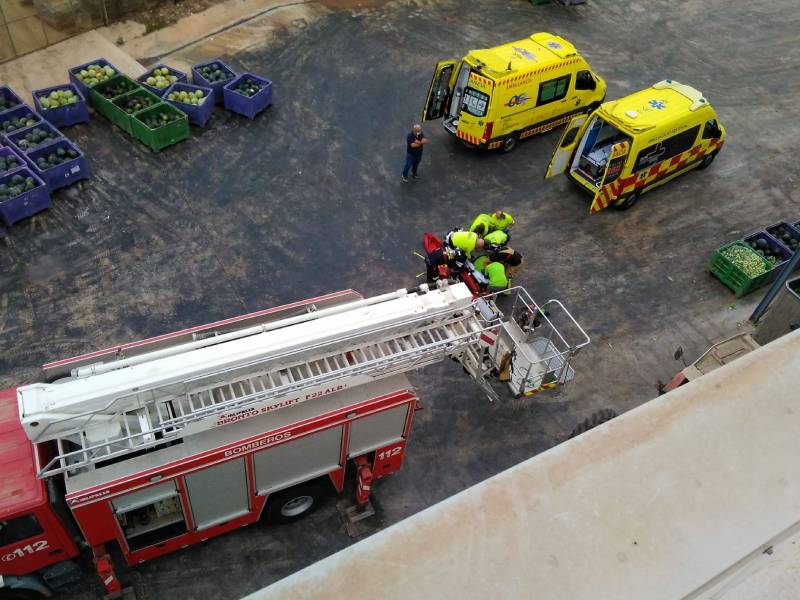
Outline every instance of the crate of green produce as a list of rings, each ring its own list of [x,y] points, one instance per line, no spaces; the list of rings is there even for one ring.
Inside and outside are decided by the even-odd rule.
[[[792,224],[788,222],[780,222],[765,228],[768,233],[784,246],[792,253],[796,252],[800,246],[800,231]]]
[[[770,276],[773,266],[767,259],[756,252],[753,248],[743,241],[735,241],[718,248],[713,254],[708,266],[709,271],[718,278],[735,293],[737,297],[741,297],[765,284]]]
[[[68,70],[70,82],[78,88],[86,98],[88,95],[88,90],[98,84],[106,81],[120,72],[117,68],[108,61],[102,58],[98,58],[90,62],[72,68]]]
[[[55,128],[47,122],[42,122],[35,126],[20,130],[6,136],[10,143],[20,150],[26,155],[34,150],[52,143],[59,139],[63,139],[62,134]]]
[[[22,103],[21,99],[17,95],[10,87],[3,85],[0,88],[0,116],[7,111],[17,107]]]
[[[22,104],[13,109],[8,111],[0,116],[0,128],[2,128],[2,135],[7,139],[11,133],[39,124],[42,120],[40,116],[35,113],[26,105]]]
[[[64,187],[83,179],[88,178],[89,174],[87,162],[85,156],[76,145],[64,138],[47,146],[29,153],[28,160],[38,175],[46,184],[50,191]]]
[[[214,104],[213,91],[210,87],[206,87],[185,83],[178,82],[174,84],[168,89],[164,99],[187,115],[190,123],[203,128],[213,114]]]
[[[0,215],[8,226],[23,219],[50,207],[52,203],[46,186],[42,180],[26,167],[13,173],[0,177]]]
[[[4,176],[28,165],[21,154],[11,147],[2,147],[0,150],[0,176]]]
[[[169,87],[173,84],[179,82],[187,82],[188,78],[186,74],[178,70],[163,64],[158,64],[149,71],[136,79],[147,89],[162,98]]]
[[[113,115],[117,113],[113,104],[113,100],[134,90],[142,89],[140,84],[124,74],[119,74],[103,82],[96,85],[89,90],[89,97],[92,104],[97,111],[108,119],[113,121]]]
[[[227,109],[252,119],[272,104],[272,82],[256,75],[251,73],[244,73],[224,87],[224,105]]]
[[[132,122],[132,116],[138,112],[159,104],[161,100],[158,96],[143,88],[139,88],[125,94],[111,101],[113,106],[107,109],[109,119],[129,134],[133,135]]]
[[[213,88],[214,92],[215,103],[220,103],[224,100],[223,88],[235,78],[236,74],[230,67],[220,60],[215,60],[208,63],[197,65],[192,68],[192,84]]]
[[[189,137],[189,125],[187,115],[170,104],[162,103],[134,114],[132,120],[133,136],[157,152]]]
[[[34,90],[32,94],[36,110],[43,118],[56,127],[63,127],[89,121],[88,103],[76,86],[70,83],[44,89]]]

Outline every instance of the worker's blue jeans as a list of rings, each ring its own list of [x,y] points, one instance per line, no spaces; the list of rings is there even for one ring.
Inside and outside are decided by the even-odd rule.
[[[411,170],[412,175],[416,177],[419,164],[421,160],[422,156],[414,156],[407,153],[406,158],[403,174],[406,178]]]

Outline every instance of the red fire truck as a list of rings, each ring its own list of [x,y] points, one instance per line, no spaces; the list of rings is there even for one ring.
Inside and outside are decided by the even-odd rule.
[[[311,512],[326,493],[344,491],[346,465],[353,463],[356,475],[356,518],[366,510],[373,481],[397,471],[402,466],[417,398],[403,373],[450,357],[458,360],[492,400],[500,398],[490,379],[499,377],[514,396],[524,396],[568,381],[575,375],[569,361],[590,339],[558,300],[538,306],[521,287],[503,312],[492,297],[475,298],[464,283],[437,282],[435,289],[425,285],[366,299],[348,290],[44,365],[43,382],[0,391],[0,462],[4,476],[0,496],[0,598],[44,597],[79,578],[75,557],[89,551],[110,597],[122,592],[107,549],[116,543],[129,564],[136,564],[258,521],[290,522]]]

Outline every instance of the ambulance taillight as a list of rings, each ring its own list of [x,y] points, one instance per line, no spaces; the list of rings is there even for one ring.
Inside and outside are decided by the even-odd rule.
[[[493,128],[493,122],[488,122],[485,127],[485,129],[483,135],[483,139],[484,141],[488,141],[490,139]]]

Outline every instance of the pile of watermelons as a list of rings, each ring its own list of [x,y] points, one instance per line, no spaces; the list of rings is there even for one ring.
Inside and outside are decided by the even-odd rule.
[[[108,99],[115,98],[133,90],[137,88],[136,84],[126,79],[121,79],[111,85],[105,86],[98,90],[102,96]]]
[[[749,242],[750,247],[758,254],[768,260],[773,265],[775,265],[783,260],[783,255],[778,251],[772,249],[765,239],[761,238],[758,238]]]
[[[11,133],[21,128],[32,126],[38,122],[29,116],[27,117],[16,117],[8,120],[4,120],[1,125],[2,129],[5,133]]]
[[[79,97],[69,88],[51,91],[48,95],[38,97],[39,102],[43,109],[51,109],[77,103],[79,101]]]
[[[92,64],[75,74],[77,78],[87,85],[90,86],[100,83],[109,79],[117,73],[111,66],[103,66]]]
[[[262,84],[255,80],[244,78],[232,89],[237,92],[247,97],[251,97],[257,93],[262,89]]]
[[[6,172],[21,166],[18,160],[15,156],[11,155],[12,156],[4,156],[0,157],[0,172]]]
[[[6,110],[14,107],[18,105],[18,102],[14,99],[10,97],[6,97],[4,94],[0,93],[0,110]]]
[[[215,83],[230,79],[234,76],[217,63],[212,63],[210,64],[199,68],[198,71],[208,82]]]
[[[57,139],[58,136],[45,129],[37,127],[25,134],[24,138],[18,140],[17,144],[19,148],[27,151],[33,149],[38,146],[53,140]]]
[[[183,115],[165,111],[157,114],[147,115],[139,119],[150,129],[157,129],[167,124],[180,119]]]
[[[785,244],[792,252],[796,252],[800,244],[796,238],[792,234],[790,230],[785,225],[781,225],[769,232]]]
[[[78,157],[78,152],[72,149],[59,148],[46,156],[41,156],[36,159],[37,166],[43,171],[56,166],[64,162]]]
[[[0,201],[4,201],[15,197],[27,191],[33,190],[36,186],[35,180],[31,177],[25,178],[18,174],[12,176],[10,184],[0,184]]]
[[[157,101],[149,96],[143,95],[135,96],[126,99],[120,106],[126,113],[131,114],[139,111],[154,105]]]

